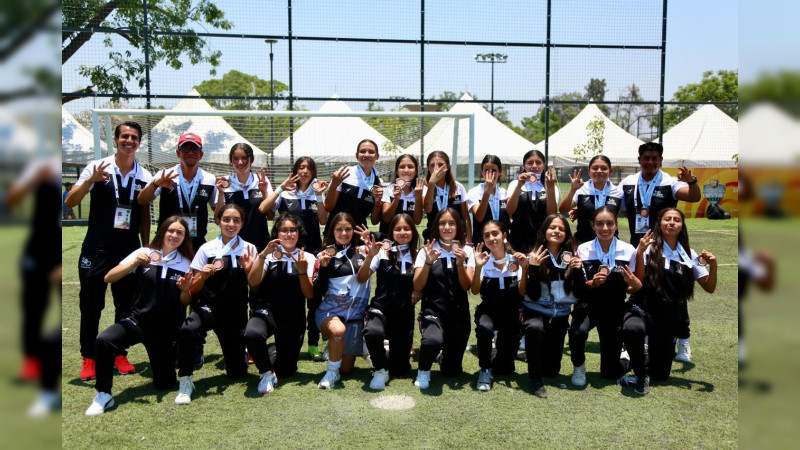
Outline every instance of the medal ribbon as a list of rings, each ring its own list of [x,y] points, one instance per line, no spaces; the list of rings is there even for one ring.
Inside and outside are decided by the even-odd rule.
[[[195,176],[190,184],[184,177],[179,165],[177,169],[179,176],[178,193],[179,207],[183,212],[183,201],[185,200],[190,213],[191,213],[191,206],[197,194],[202,176],[202,172],[199,168]]]
[[[373,168],[369,176],[366,175],[360,165],[357,165],[357,177],[359,188],[358,194],[358,198],[360,199],[364,189],[371,191],[373,184],[374,186],[375,173],[375,169]]]
[[[689,256],[679,242],[676,245],[676,250],[672,250],[666,242],[663,242],[663,249],[664,257],[668,259],[668,260],[672,260],[692,268],[694,267],[695,263]]]
[[[634,201],[638,198],[640,198],[642,208],[645,209],[650,207],[652,196],[656,186],[660,186],[662,179],[662,172],[659,170],[655,178],[648,183],[642,179],[642,174],[640,173],[637,185],[637,193],[635,193]]]
[[[254,179],[254,175],[251,171],[245,183],[240,183],[236,174],[229,176],[229,180],[231,184],[235,189],[235,190],[242,191],[245,199],[249,199],[249,187],[251,186]]]
[[[445,187],[441,188],[437,185],[435,185],[436,193],[436,198],[435,198],[439,212],[443,210],[447,207],[450,187],[449,184],[445,183]]]
[[[598,238],[595,238],[594,243],[594,247],[597,254],[598,258],[602,264],[610,268],[613,268],[615,264],[615,258],[617,239],[618,238],[614,237],[609,247],[608,253],[603,253],[601,245]]]
[[[611,185],[610,181],[607,181],[602,191],[598,190],[594,185],[592,180],[589,180],[588,183],[591,194],[594,196],[594,201],[595,209],[599,209],[600,207],[605,206],[610,190]]]

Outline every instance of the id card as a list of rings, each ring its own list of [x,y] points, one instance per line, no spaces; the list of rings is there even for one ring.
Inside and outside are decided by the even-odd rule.
[[[115,211],[114,222],[114,228],[117,229],[130,230],[130,226],[132,211],[131,207],[121,206],[117,206]]]
[[[646,234],[649,229],[649,221],[648,217],[643,217],[637,213],[635,217],[635,231],[634,229],[635,234]]]
[[[185,220],[189,227],[189,233],[190,237],[197,237],[197,218],[193,216],[182,216],[182,219]]]

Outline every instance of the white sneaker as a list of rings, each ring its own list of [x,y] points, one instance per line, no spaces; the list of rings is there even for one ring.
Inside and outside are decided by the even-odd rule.
[[[477,389],[482,392],[489,391],[491,389],[492,377],[491,371],[487,369],[483,370],[480,370],[477,383]]]
[[[384,390],[386,383],[389,379],[389,372],[385,369],[374,371],[373,378],[370,383],[370,389],[377,390]]]
[[[585,365],[578,366],[574,368],[574,372],[571,381],[572,385],[577,386],[582,386],[586,385],[586,370]]]
[[[336,382],[340,380],[340,374],[337,372],[331,370],[327,370],[323,378],[320,382],[318,386],[321,389],[332,389]]]
[[[273,371],[268,371],[261,375],[260,380],[258,386],[258,392],[263,395],[270,393],[274,391],[274,387],[278,381]]]
[[[27,414],[31,417],[40,417],[48,415],[49,413],[57,411],[61,406],[61,395],[55,391],[42,391],[37,398],[33,405],[29,409]]]
[[[630,361],[630,357],[628,351],[626,350],[622,350],[620,356],[620,360],[626,360]]]
[[[191,396],[195,388],[193,382],[193,375],[179,377],[179,391],[175,399],[175,404],[183,405],[191,403]]]
[[[691,362],[691,351],[690,344],[688,339],[678,339],[678,353],[675,358],[678,361],[687,362]]]
[[[103,414],[105,410],[114,406],[114,399],[112,394],[103,392],[96,391],[96,396],[92,403],[86,411],[85,414],[87,416],[97,416]]]
[[[430,371],[418,370],[418,374],[416,379],[414,383],[414,386],[420,389],[426,389],[429,387],[430,379]]]

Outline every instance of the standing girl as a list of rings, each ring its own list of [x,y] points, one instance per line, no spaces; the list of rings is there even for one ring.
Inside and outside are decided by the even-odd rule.
[[[704,250],[699,255],[690,247],[684,214],[676,208],[667,208],[660,212],[655,232],[650,231],[641,239],[637,248],[636,276],[643,281],[643,289],[631,298],[623,326],[623,334],[633,370],[637,378],[635,392],[643,396],[650,393],[649,382],[651,376],[654,381],[663,381],[669,377],[678,333],[682,326],[682,310],[687,302],[693,297],[695,280],[707,293],[714,293],[717,282],[717,259],[711,252]],[[644,340],[648,336],[649,362],[645,366]]]
[[[517,349],[520,339],[519,314],[526,283],[522,275],[527,262],[526,256],[521,253],[515,253],[506,242],[507,235],[505,225],[499,221],[489,220],[482,228],[482,243],[478,244],[475,254],[475,262],[479,277],[473,277],[470,290],[474,296],[480,293],[482,302],[475,310],[475,318],[478,354],[480,370],[477,385],[478,391],[487,391],[491,389],[493,374],[508,375],[514,372]],[[497,331],[496,353],[493,359],[492,341],[495,335]],[[485,247],[489,252],[484,252]]]
[[[464,238],[472,237],[471,226],[469,222],[468,199],[467,192],[461,183],[455,180],[451,167],[449,156],[441,151],[433,151],[428,155],[426,164],[428,171],[426,178],[427,184],[423,192],[424,198],[424,206],[427,217],[427,224],[422,236],[425,240],[432,239],[432,218],[436,218],[439,212],[449,207],[456,211],[457,219],[460,223],[460,227],[465,230],[465,234],[460,240],[459,244],[465,244]]]
[[[555,183],[555,170],[551,167],[547,172],[543,183],[542,178],[545,168],[545,159],[543,154],[537,150],[530,150],[523,156],[523,171],[519,174],[518,178],[510,183],[507,192],[507,212],[512,220],[509,233],[509,242],[513,248],[527,254],[533,249],[536,234],[547,216],[556,213],[559,193]]]
[[[260,252],[266,245],[269,237],[268,220],[274,215],[270,210],[265,213],[259,212],[259,207],[262,202],[272,191],[271,185],[262,168],[259,173],[252,172],[252,164],[254,160],[253,148],[247,143],[237,143],[230,149],[229,158],[235,173],[227,177],[218,177],[216,181],[217,195],[215,214],[227,203],[235,203],[244,209],[246,213],[246,219],[239,234],[242,239],[253,244]]]
[[[462,361],[470,331],[470,317],[467,291],[472,285],[475,263],[474,253],[472,247],[459,245],[466,239],[464,223],[458,210],[448,207],[437,213],[431,228],[431,238],[417,255],[414,266],[414,290],[422,292],[422,306],[419,319],[422,338],[419,354],[418,374],[414,385],[421,389],[429,388],[431,367],[440,350],[443,351],[440,366],[442,375],[449,377],[459,376],[462,372]]]
[[[523,302],[524,308],[522,313],[523,329],[526,341],[526,357],[532,391],[537,397],[546,398],[547,392],[544,383],[544,377],[554,378],[560,372],[564,343],[569,325],[568,321],[572,306],[586,289],[580,258],[574,256],[576,247],[569,225],[560,215],[554,214],[546,218],[535,243],[536,248],[530,255],[530,262],[527,271],[527,291]]]
[[[485,182],[471,189],[468,194],[468,204],[473,217],[472,224],[473,233],[470,240],[477,244],[483,240],[482,232],[484,225],[490,221],[497,221],[503,224],[504,229],[508,228],[509,220],[506,208],[506,190],[498,185],[502,174],[502,163],[496,155],[486,155],[483,159],[481,165],[481,173]]]
[[[619,240],[615,236],[617,229],[617,216],[609,206],[604,206],[594,211],[592,224],[597,238],[578,246],[578,256],[582,261],[587,289],[580,297],[572,313],[573,317],[569,332],[569,343],[574,370],[571,383],[576,386],[582,386],[586,384],[585,347],[589,331],[597,326],[600,343],[600,372],[602,377],[608,379],[616,379],[627,373],[629,360],[620,358],[622,343],[619,333],[624,313],[626,294],[638,291],[642,284],[633,272],[636,268],[636,250],[629,244]]]
[[[349,374],[353,369],[356,356],[363,354],[363,331],[365,314],[370,292],[370,283],[368,278],[363,282],[359,282],[357,274],[364,263],[367,252],[366,248],[357,246],[361,238],[356,232],[357,222],[350,214],[342,212],[335,215],[331,220],[323,244],[325,248],[319,255],[319,269],[315,287],[317,294],[322,296],[322,301],[316,313],[316,323],[323,334],[329,338],[328,346],[329,358],[325,375],[319,384],[319,389],[331,389],[340,378],[340,373]],[[367,238],[368,230],[360,236]]]
[[[296,371],[305,328],[305,299],[313,297],[313,271],[316,260],[312,254],[304,252],[302,245],[303,227],[302,222],[290,212],[276,218],[272,233],[272,239],[256,259],[248,276],[248,283],[255,292],[251,297],[251,313],[244,334],[247,347],[261,375],[257,391],[263,395],[273,391],[278,379],[292,376]],[[274,359],[274,367],[268,351],[266,341],[271,335],[275,336],[276,355]]]
[[[125,258],[104,276],[105,283],[114,283],[135,272],[136,287],[131,308],[122,319],[105,330],[97,337],[95,345],[96,363],[96,397],[86,412],[86,416],[98,416],[115,405],[112,391],[114,358],[133,345],[143,342],[149,356],[154,383],[157,389],[171,389],[175,383],[175,343],[185,312],[185,308],[193,298],[189,290],[192,282],[190,263],[193,256],[188,224],[179,216],[171,216],[162,223],[149,246],[137,249]]]
[[[216,222],[220,229],[220,234],[216,239],[201,245],[191,264],[195,281],[192,290],[199,293],[198,300],[192,305],[191,312],[180,328],[178,342],[179,392],[175,399],[175,404],[189,404],[194,388],[193,382],[194,360],[197,346],[202,343],[207,332],[213,329],[220,343],[227,374],[231,379],[240,379],[247,374],[247,362],[244,357],[245,345],[242,335],[247,321],[247,311],[248,293],[247,278],[257,251],[255,247],[238,236],[245,219],[245,211],[237,204],[227,204],[217,213]]]
[[[349,167],[343,166],[333,173],[330,188],[325,197],[324,206],[329,213],[331,217],[341,212],[348,213],[355,221],[357,225],[366,225],[368,216],[373,225],[378,224],[381,216],[381,199],[383,195],[380,178],[374,166],[379,158],[378,145],[370,139],[363,139],[357,146],[356,156],[357,164]],[[326,223],[324,234],[327,236],[330,223]]]
[[[617,214],[623,203],[624,194],[622,190],[611,183],[610,177],[613,172],[610,159],[603,155],[596,155],[589,162],[589,179],[585,184],[581,177],[581,169],[576,170],[570,175],[571,187],[569,192],[560,203],[559,210],[562,214],[570,213],[572,217],[578,221],[575,237],[579,244],[592,240],[595,236],[591,223],[592,213],[601,206],[608,206]]]
[[[426,183],[425,179],[419,176],[417,159],[413,155],[405,154],[397,158],[395,166],[395,178],[393,186],[383,190],[382,207],[382,220],[380,226],[380,232],[385,234],[388,232],[389,224],[396,215],[407,214],[413,218],[413,226],[421,224],[423,213],[423,194]]]
[[[365,261],[358,273],[358,282],[366,282],[373,273],[377,273],[377,282],[375,294],[368,310],[364,333],[364,337],[375,371],[369,388],[376,390],[383,390],[390,374],[396,377],[405,377],[410,369],[408,350],[412,344],[414,320],[414,305],[412,301],[414,264],[419,240],[418,233],[412,217],[407,214],[399,213],[389,223],[387,235],[392,241],[372,242]],[[389,339],[389,354],[387,359],[384,339]]]

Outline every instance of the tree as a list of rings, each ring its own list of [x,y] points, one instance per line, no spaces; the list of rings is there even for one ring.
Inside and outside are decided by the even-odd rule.
[[[784,70],[774,73],[764,73],[760,75],[758,79],[751,83],[741,85],[739,99],[741,104],[745,109],[754,103],[762,101],[771,102],[780,106],[795,117],[800,117],[800,72]]]
[[[608,91],[606,87],[606,79],[599,79],[591,78],[588,85],[585,86],[586,94],[587,99],[598,102],[602,102],[605,98]],[[602,104],[598,106],[604,114],[608,115],[609,113],[607,106]]]
[[[614,122],[627,131],[631,132],[634,125],[640,123],[638,118],[643,117],[650,119],[647,123],[649,124],[655,110],[653,105],[638,104],[632,103],[625,103],[621,104],[616,104],[612,106],[611,118]],[[634,83],[619,95],[619,101],[624,102],[637,102],[645,100],[641,96],[639,87]],[[637,127],[636,131],[637,135],[643,135]]]
[[[142,88],[145,84],[145,64],[144,55],[145,33],[130,32],[144,29],[142,0],[63,0],[62,5],[62,26],[86,29],[101,27],[112,29],[138,52],[112,50],[113,42],[109,34],[104,40],[105,46],[111,48],[105,63],[98,65],[79,65],[78,73],[89,80],[89,84],[75,93],[96,91],[123,94],[128,93],[127,84],[132,81]],[[165,30],[191,33],[190,23],[206,24],[214,28],[227,30],[232,28],[232,23],[226,20],[224,12],[211,0],[200,0],[193,4],[193,0],[148,0],[148,26],[150,30]],[[209,63],[212,67],[211,76],[216,74],[215,68],[220,64],[221,52],[209,49],[204,38],[188,35],[158,35],[148,34],[151,70],[163,63],[178,71],[183,65],[181,58],[188,59],[191,64]],[[89,31],[63,31],[62,36],[62,65],[71,59],[94,35]],[[61,103],[75,100],[76,96],[64,95]]]
[[[582,160],[586,160],[595,155],[602,154],[604,150],[604,142],[605,122],[601,116],[594,116],[589,122],[586,127],[587,135],[587,141],[573,148],[573,153],[575,156],[575,162],[577,163]]]
[[[583,105],[574,103],[564,104],[551,104],[550,110],[549,133],[551,135],[557,131],[576,116],[582,109]],[[545,138],[545,128],[546,108],[542,104],[535,116],[523,118],[521,122],[522,126],[521,134],[532,142],[539,142]],[[584,96],[577,92],[565,93],[551,98],[551,101],[583,101],[587,100]]]
[[[268,151],[272,149],[289,136],[289,118],[282,117],[222,116],[239,134]],[[270,81],[254,76],[233,70],[223,75],[221,79],[204,80],[194,88],[203,96],[260,97],[270,97]],[[270,110],[270,100],[242,99],[216,99],[210,98],[206,100],[216,109],[223,110],[259,110],[266,111]],[[287,85],[277,80],[273,80],[275,97],[285,97],[288,90]],[[274,110],[283,109],[286,104],[282,101],[276,100],[273,105]],[[293,119],[295,130],[303,123],[306,119],[297,117]],[[293,110],[303,110],[302,106],[295,104]]]
[[[738,102],[739,95],[738,84],[738,70],[719,70],[715,75],[713,71],[705,71],[700,82],[679,87],[670,101],[685,102],[724,102],[731,101]],[[690,115],[697,109],[698,105],[677,105],[665,111],[664,118],[664,132]],[[738,106],[720,105],[720,109],[733,118],[738,121]],[[651,126],[657,126],[659,118],[655,117],[651,122]]]

